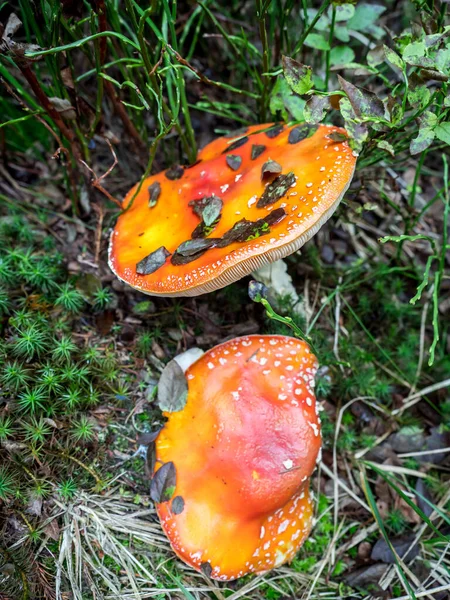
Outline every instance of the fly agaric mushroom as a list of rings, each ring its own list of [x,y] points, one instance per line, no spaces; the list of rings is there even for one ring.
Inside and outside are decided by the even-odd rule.
[[[188,396],[186,405],[178,412],[164,413],[168,420],[156,441],[156,469],[153,480],[161,474],[159,485],[171,470],[170,496],[156,505],[162,525],[176,554],[189,565],[215,579],[230,580],[247,574],[264,572],[292,559],[312,528],[313,513],[309,482],[321,448],[320,420],[318,416],[313,387],[317,361],[305,342],[285,336],[268,335],[236,338],[209,350],[187,369]]]
[[[144,293],[165,296],[194,296],[224,287],[264,265],[293,253],[309,240],[333,213],[348,187],[353,175],[356,159],[348,143],[344,129],[326,125],[299,125],[291,127],[269,124],[250,127],[240,134],[216,139],[201,151],[195,164],[187,168],[177,166],[146,179],[138,192],[138,185],[134,186],[123,201],[125,210],[119,218],[111,237],[109,253],[109,266],[120,279]]]

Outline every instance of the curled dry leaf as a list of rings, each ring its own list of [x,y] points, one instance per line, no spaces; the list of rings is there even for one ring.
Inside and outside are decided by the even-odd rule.
[[[261,171],[261,179],[263,180],[269,176],[281,173],[282,169],[282,166],[278,163],[277,162],[272,160],[269,160],[263,164]]]
[[[150,487],[150,496],[155,503],[160,503],[169,501],[173,495],[176,485],[176,470],[173,462],[167,462],[160,467],[153,476]]]
[[[140,261],[136,265],[136,270],[138,274],[143,275],[147,275],[153,273],[163,265],[164,265],[168,256],[170,256],[170,252],[163,246],[162,246],[156,250],[145,257]]]
[[[300,95],[306,94],[313,86],[312,77],[312,71],[311,67],[303,64],[287,56],[283,56],[282,59],[283,72],[287,82],[291,89],[296,93]]]
[[[158,385],[158,393],[157,395],[158,405],[161,410],[167,412],[175,412],[180,410],[185,407],[187,396],[188,388],[185,375],[181,367],[175,360],[171,360],[165,367],[162,372]]]

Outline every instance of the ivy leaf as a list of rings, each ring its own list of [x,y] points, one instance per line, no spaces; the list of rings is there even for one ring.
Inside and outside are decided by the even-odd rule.
[[[307,37],[304,43],[306,46],[321,50],[327,51],[331,49],[328,42],[322,35],[316,33],[310,33]]]
[[[288,137],[288,144],[296,144],[305,139],[312,136],[317,131],[318,127],[314,125],[306,124],[295,127],[291,130]]]
[[[299,121],[303,121],[303,109],[305,105],[305,101],[293,92],[284,77],[279,77],[276,82],[271,94],[269,106],[271,113],[276,116],[279,111],[284,121],[288,121],[292,119]]]
[[[364,143],[368,137],[368,127],[357,119],[355,112],[348,98],[341,98],[339,104],[340,110],[345,122],[345,127],[351,139],[351,146],[358,152],[361,150]]]
[[[331,107],[329,98],[325,96],[313,95],[307,102],[304,110],[304,114],[305,120],[309,123],[320,123],[324,118],[327,112]]]
[[[410,79],[410,87],[408,90],[408,99],[412,106],[417,107],[424,107],[428,105],[430,99],[431,93],[429,89],[422,84],[422,82],[418,82],[416,86],[412,88],[411,85],[411,77]]]
[[[200,566],[201,571],[206,577],[210,578],[212,574],[212,568],[210,563],[208,562],[202,562]]]
[[[384,30],[377,25],[377,23],[382,13],[386,11],[386,6],[371,4],[360,3],[356,6],[354,16],[348,20],[347,27],[351,30],[369,33],[379,40],[384,34]]]
[[[386,60],[392,65],[398,68],[403,71],[405,67],[405,63],[404,62],[396,52],[387,46],[385,44],[383,47],[384,49]]]
[[[312,81],[312,68],[301,63],[287,56],[282,57],[283,72],[287,82],[291,89],[296,93],[300,95],[306,94],[313,86]]]
[[[424,41],[417,41],[409,44],[403,49],[402,56],[403,60],[409,64],[414,64],[412,65],[421,64],[421,59],[425,57],[426,48]]]
[[[347,65],[353,62],[355,58],[355,53],[350,47],[346,46],[336,46],[331,49],[330,56],[330,63],[332,66],[339,65]]]
[[[173,181],[173,180],[177,180],[181,178],[182,177],[184,173],[184,169],[182,166],[178,165],[168,169],[165,173],[166,178]]]
[[[338,132],[331,132],[327,137],[331,140],[336,143],[341,143],[348,140],[346,139],[348,139],[346,135],[342,133]]]
[[[369,66],[374,67],[378,66],[383,63],[386,59],[385,46],[380,44],[369,50],[366,57],[367,62]]]
[[[151,481],[150,490],[150,496],[155,503],[160,503],[169,501],[173,495],[176,487],[176,470],[173,462],[169,462],[162,465],[154,475]]]
[[[270,226],[275,224],[282,220],[286,215],[284,208],[280,208],[274,210],[265,217],[256,221],[250,221],[244,218],[234,224],[232,228],[226,232],[217,243],[217,247],[223,248],[233,243],[240,242],[244,242],[266,234],[270,233]]]
[[[165,264],[167,257],[172,254],[163,246],[162,246],[156,250],[145,257],[140,261],[136,265],[136,272],[141,275],[147,275],[153,273]]]
[[[437,138],[442,141],[449,145],[450,145],[450,122],[441,122],[435,129],[434,131]]]
[[[183,370],[175,360],[171,360],[163,369],[158,385],[158,393],[157,395],[158,405],[161,410],[167,412],[177,412],[183,409],[186,404],[188,391],[188,387],[185,375]]]
[[[265,151],[266,147],[266,146],[263,145],[253,144],[251,150],[251,160],[255,160],[257,158]]]
[[[354,4],[350,3],[345,3],[339,4],[335,3],[335,8],[336,14],[335,19],[337,22],[342,21],[347,21],[353,17],[355,13],[355,8]]]
[[[202,213],[203,221],[207,227],[211,226],[220,216],[222,210],[223,204],[222,200],[216,196],[212,196],[209,201],[205,206]]]
[[[385,108],[383,102],[372,92],[364,88],[358,87],[347,81],[338,75],[338,79],[342,90],[346,93],[350,103],[357,117],[371,117],[377,119],[385,119]]]
[[[435,137],[435,133],[433,129],[429,127],[422,127],[419,132],[417,137],[411,141],[410,148],[410,154],[414,155],[422,152],[430,146],[433,141]]]
[[[394,157],[395,155],[395,150],[393,146],[388,142],[384,140],[380,140],[382,141],[378,141],[376,145],[380,148],[388,152]]]

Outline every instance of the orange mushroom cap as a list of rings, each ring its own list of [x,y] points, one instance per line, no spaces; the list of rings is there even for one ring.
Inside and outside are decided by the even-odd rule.
[[[166,413],[168,420],[156,441],[156,472],[162,465],[172,463],[176,471],[176,484],[171,500],[157,504],[157,511],[164,529],[176,554],[195,569],[203,571],[215,579],[230,580],[247,574],[264,572],[292,559],[312,528],[313,511],[309,483],[321,446],[320,424],[313,389],[317,361],[306,343],[290,337],[266,335],[237,338],[209,350],[186,371],[188,390],[187,404],[180,412]]]
[[[197,163],[188,168],[174,167],[146,179],[129,209],[120,216],[111,237],[109,253],[109,266],[121,280],[145,293],[166,296],[193,296],[221,288],[252,272],[263,265],[284,257],[299,249],[323,224],[333,213],[349,185],[355,168],[356,157],[348,144],[345,130],[329,125],[306,125],[288,126],[264,124],[250,127],[238,136],[217,138],[199,153]],[[127,208],[137,189],[137,184],[124,199],[123,206]]]

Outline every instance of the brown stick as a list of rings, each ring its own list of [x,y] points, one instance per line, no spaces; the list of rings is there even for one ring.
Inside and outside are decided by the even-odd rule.
[[[54,122],[62,134],[70,143],[73,154],[77,161],[82,159],[81,153],[76,141],[73,131],[67,127],[60,115],[42,89],[34,73],[28,65],[18,62],[18,66],[24,76],[29,84],[39,102],[49,116]]]
[[[113,156],[113,163],[104,174],[98,177],[92,168],[87,165],[85,161],[82,160],[80,161],[84,166],[92,175],[91,184],[102,193],[111,201],[121,208],[122,208],[122,203],[108,192],[101,184],[102,180],[108,176],[112,171],[118,163],[117,157],[111,144],[107,138],[105,138]]]
[[[145,150],[145,146],[138,132],[133,123],[130,119],[119,97],[116,92],[112,83],[108,80],[104,80],[104,88],[113,105],[114,110],[121,120],[130,137],[134,140],[139,150],[143,151]],[[96,0],[96,7],[98,14],[99,32],[103,32],[107,30],[107,24],[105,3],[104,0]],[[99,43],[99,52],[101,66],[105,62],[107,46],[107,41],[106,37],[101,37]]]

